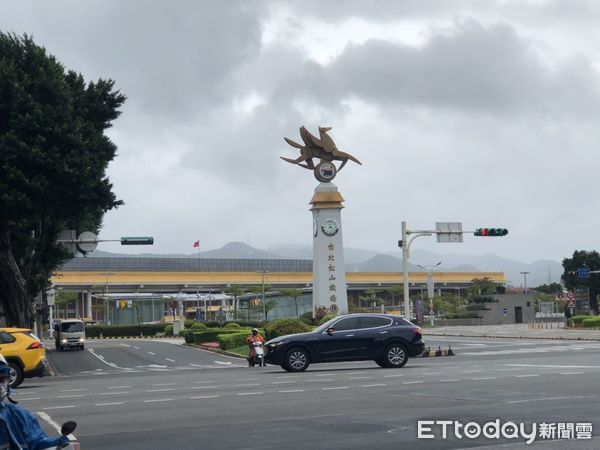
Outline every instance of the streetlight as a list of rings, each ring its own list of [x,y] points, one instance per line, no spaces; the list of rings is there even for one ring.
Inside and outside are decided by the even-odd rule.
[[[262,304],[263,308],[264,320],[267,321],[267,314],[265,300],[265,273],[268,273],[268,271],[264,269],[258,272],[261,273],[262,281]]]
[[[522,274],[524,278],[524,292],[527,293],[527,274],[531,273],[527,271],[523,271],[525,272],[520,272],[520,274]]]
[[[418,265],[416,266],[422,269],[427,269],[428,273],[427,280],[427,288],[429,300],[429,307],[430,321],[432,328],[434,324],[434,306],[433,302],[434,294],[434,283],[432,275],[432,271],[436,268],[442,264],[442,262],[438,262],[437,264],[433,265]]]

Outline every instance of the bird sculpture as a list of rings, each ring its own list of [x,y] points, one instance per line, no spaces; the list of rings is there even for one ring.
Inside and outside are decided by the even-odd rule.
[[[313,171],[316,168],[312,158],[317,158],[323,161],[327,161],[331,162],[335,160],[343,162],[337,170],[341,170],[350,159],[360,165],[363,165],[358,159],[347,153],[340,151],[333,140],[327,133],[332,127],[319,127],[319,131],[320,139],[313,135],[302,125],[300,128],[300,133],[304,146],[288,138],[283,137],[288,144],[296,148],[300,149],[300,156],[295,159],[280,157],[285,161]]]

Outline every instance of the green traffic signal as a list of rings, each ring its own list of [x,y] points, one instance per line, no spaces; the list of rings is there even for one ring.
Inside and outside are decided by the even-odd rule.
[[[505,228],[479,228],[475,230],[474,234],[475,236],[496,237],[501,236],[505,236],[508,234],[508,230]]]
[[[153,245],[154,241],[153,237],[121,237],[121,245]]]

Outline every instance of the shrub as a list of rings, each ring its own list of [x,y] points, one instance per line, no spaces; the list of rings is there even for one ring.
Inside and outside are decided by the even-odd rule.
[[[236,333],[226,334],[222,334],[218,335],[217,340],[219,343],[221,349],[226,350],[233,348],[239,347],[245,344],[248,334],[244,332],[238,332]]]
[[[238,323],[232,322],[228,323],[223,327],[226,329],[240,329],[241,327]]]
[[[466,306],[465,309],[468,311],[477,311],[488,310],[491,308],[488,308],[484,305],[486,304],[477,303],[475,304],[471,304]]]
[[[184,338],[186,343],[194,343],[194,331],[191,329],[187,329],[189,330],[185,330],[184,334]]]
[[[575,325],[582,324],[585,319],[595,318],[594,317],[596,316],[582,315],[578,315],[580,316],[575,316],[571,317],[571,323]]]
[[[223,329],[219,328],[217,329],[210,329],[202,331],[193,331],[193,342],[195,343],[212,342],[217,341],[219,335],[241,333],[241,331],[237,329]],[[248,335],[251,331],[243,331]]]
[[[318,325],[321,325],[330,320],[336,317],[336,315],[331,313],[322,317],[321,319],[318,323]]]
[[[215,321],[206,321],[208,322],[204,322],[204,325],[209,328],[220,328],[221,326],[221,324],[219,322]]]
[[[315,308],[315,313],[314,317],[316,322],[318,323],[323,317],[329,313],[329,309],[324,306],[319,306]]]
[[[191,328],[192,328],[193,324],[197,322],[196,321],[192,319],[185,319],[184,322],[184,328],[188,329]]]
[[[164,331],[166,335],[167,336],[173,336],[173,330],[174,332],[173,326],[174,325],[170,324],[166,326],[165,327]]]
[[[269,340],[279,336],[298,333],[307,332],[311,331],[311,327],[304,323],[302,320],[293,318],[283,318],[274,320],[266,324],[264,328],[267,340]]]
[[[191,325],[191,330],[196,330],[194,331],[202,330],[206,330],[207,328],[208,327],[204,324],[200,322],[196,322]]]
[[[312,316],[312,312],[309,311],[304,313],[300,316],[300,320],[301,320],[306,324],[311,326],[314,325],[314,321]]]
[[[596,316],[582,320],[582,324],[584,328],[600,328],[600,318],[599,316]]]

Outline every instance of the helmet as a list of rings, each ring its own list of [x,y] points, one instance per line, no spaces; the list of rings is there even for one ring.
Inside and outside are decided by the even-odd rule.
[[[252,330],[252,334],[258,334],[259,330],[257,328],[253,328]]]

